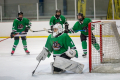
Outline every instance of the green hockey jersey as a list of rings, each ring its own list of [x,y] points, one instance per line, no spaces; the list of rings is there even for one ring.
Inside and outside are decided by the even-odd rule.
[[[91,21],[91,19],[87,18],[84,19],[82,24],[78,21],[76,22],[72,28],[74,32],[78,32],[78,30],[83,30],[83,27],[88,27],[88,25]],[[87,35],[88,35],[88,32],[82,31],[81,32],[82,34]]]
[[[75,49],[76,53],[76,56],[74,57],[78,57],[78,53],[76,49],[74,48],[76,48],[72,40],[69,36],[68,34],[64,33],[61,34],[61,35],[57,37],[53,37],[53,35],[51,34],[49,35],[46,43],[45,46],[50,52],[53,52],[53,55],[60,55],[67,51],[69,46],[71,48],[74,49]],[[49,54],[48,57],[50,56]]]
[[[50,27],[52,25],[56,25],[54,24],[59,23],[63,26],[63,24],[67,23],[66,18],[62,15],[61,14],[58,20],[55,16],[55,15],[51,17],[50,22],[49,21]]]
[[[12,31],[18,33],[16,32],[21,32],[25,31],[26,26],[27,27],[30,27],[31,25],[30,21],[26,18],[24,18],[20,21],[16,18],[13,23]]]

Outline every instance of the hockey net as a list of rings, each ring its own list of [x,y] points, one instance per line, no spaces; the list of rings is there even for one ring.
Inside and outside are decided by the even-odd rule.
[[[102,22],[98,21],[99,22],[93,22],[89,23],[88,27],[89,26],[88,30],[89,28],[89,70],[90,72],[105,73],[116,73],[120,72],[120,39],[118,31],[116,26],[116,22],[112,21],[108,21],[104,22],[106,21]],[[95,41],[92,38],[92,32],[95,36],[96,42],[99,44],[100,48],[100,50],[96,50],[94,46],[92,45],[92,41]],[[93,28],[94,28],[94,30],[90,30]]]

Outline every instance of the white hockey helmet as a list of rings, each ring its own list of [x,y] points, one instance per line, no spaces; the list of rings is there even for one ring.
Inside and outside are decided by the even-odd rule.
[[[58,23],[54,25],[53,28],[53,36],[55,37],[59,34],[63,32],[63,29],[61,24]],[[54,28],[59,29],[55,32],[54,33]]]

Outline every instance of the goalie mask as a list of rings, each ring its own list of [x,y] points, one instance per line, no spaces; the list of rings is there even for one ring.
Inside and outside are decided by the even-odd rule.
[[[63,32],[62,25],[60,24],[55,24],[53,27],[53,36],[56,37]]]

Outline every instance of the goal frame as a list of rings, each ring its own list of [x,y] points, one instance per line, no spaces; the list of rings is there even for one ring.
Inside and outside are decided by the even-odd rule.
[[[92,38],[91,33],[92,35],[91,24],[93,23],[97,23],[102,21],[97,21],[95,22],[90,22],[88,25],[88,31],[89,35],[88,33],[89,38],[88,36],[89,46],[89,71],[91,74],[92,66],[92,48],[91,45],[92,47],[91,38],[92,40],[91,36]],[[102,25],[100,25],[100,59],[102,63]]]
[[[105,27],[102,25],[106,24],[110,24],[111,25],[110,28],[112,29],[114,37],[116,41],[116,42],[118,45],[119,53],[120,51],[120,37],[118,31],[116,27],[116,22],[114,21],[98,21],[94,22],[90,22],[88,25],[88,30],[89,34],[87,35],[89,35],[88,39],[89,45],[89,71],[91,74],[92,70],[94,71],[92,67],[93,67],[92,64],[93,66],[92,61],[93,63],[92,58],[92,27],[95,26],[90,24],[94,23],[98,23],[99,25],[99,32],[98,30],[99,34],[99,41],[100,45],[99,43],[100,49],[100,55],[99,53],[100,56],[100,60],[99,58],[101,64],[102,63],[106,63],[105,60],[106,58],[103,57],[103,41],[104,43],[103,39],[104,41],[103,37],[104,33],[103,34],[104,28],[103,30],[101,29]],[[117,59],[112,60],[112,63],[120,63],[120,57]],[[120,71],[120,70],[118,71],[119,73]],[[112,74],[112,71],[111,72]]]

